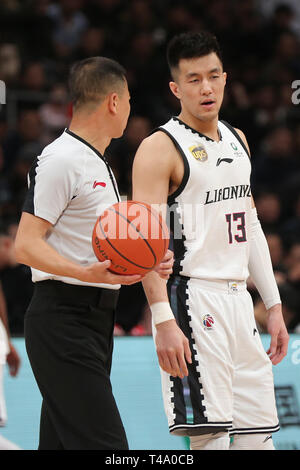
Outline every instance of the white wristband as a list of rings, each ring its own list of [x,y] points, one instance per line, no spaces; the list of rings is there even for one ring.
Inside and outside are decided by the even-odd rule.
[[[154,325],[173,319],[174,319],[174,316],[169,303],[167,302],[161,301],[163,302],[156,302],[150,305],[150,308]]]

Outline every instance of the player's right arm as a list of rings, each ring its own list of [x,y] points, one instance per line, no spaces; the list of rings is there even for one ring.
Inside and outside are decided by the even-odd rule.
[[[167,200],[174,173],[176,172],[177,153],[173,144],[169,138],[161,132],[157,132],[144,140],[141,144],[134,159],[132,176],[133,192],[133,199],[151,204],[159,205],[163,218],[166,213]],[[153,316],[156,331],[155,340],[159,363],[162,369],[173,376],[183,377],[188,375],[187,362],[191,364],[191,354],[188,341],[182,331],[178,326],[170,308],[165,280],[161,279],[157,273],[153,271],[142,280],[144,290],[152,313],[158,307],[157,313],[160,318],[158,320]],[[166,317],[166,321],[160,321]]]

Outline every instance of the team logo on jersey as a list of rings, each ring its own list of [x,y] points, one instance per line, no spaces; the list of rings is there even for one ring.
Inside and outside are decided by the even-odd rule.
[[[205,148],[201,145],[194,145],[190,147],[189,148],[189,149],[195,159],[202,162],[207,160],[208,158],[207,152],[206,152]]]
[[[217,166],[218,166],[223,162],[229,163],[233,162],[233,159],[231,158],[218,158],[216,165]]]
[[[234,155],[238,157],[243,157],[244,155],[245,154],[241,151],[239,151],[237,145],[233,142],[230,143],[231,146],[234,151]]]
[[[213,316],[211,314],[207,314],[203,316],[202,321],[205,330],[211,330],[212,329],[215,322]]]

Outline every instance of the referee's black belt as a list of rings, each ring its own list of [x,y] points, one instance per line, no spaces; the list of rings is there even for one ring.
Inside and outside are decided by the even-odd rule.
[[[44,281],[39,281],[35,283],[35,293],[38,295],[48,296],[67,301],[73,304],[79,303],[85,303],[97,307],[112,309],[116,307],[119,294],[119,289],[113,289],[89,286],[69,284],[60,281],[52,280],[46,280]]]

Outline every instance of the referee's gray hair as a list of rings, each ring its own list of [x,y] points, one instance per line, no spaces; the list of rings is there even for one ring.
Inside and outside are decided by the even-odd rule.
[[[94,102],[96,104],[103,100],[109,93],[116,92],[122,92],[126,78],[126,71],[119,63],[112,59],[98,56],[85,59],[75,63],[71,69],[69,77],[69,89],[72,102],[75,109],[89,103],[90,104]]]

